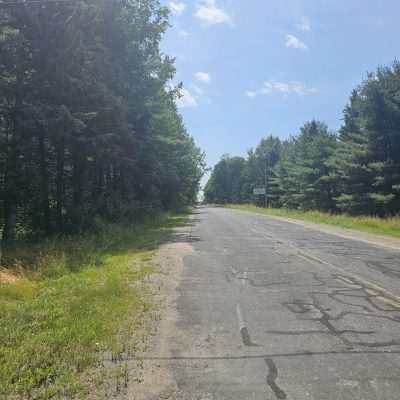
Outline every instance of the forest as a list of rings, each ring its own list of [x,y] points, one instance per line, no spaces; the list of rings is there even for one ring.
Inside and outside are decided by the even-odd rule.
[[[100,222],[135,222],[158,212],[181,209],[195,202],[204,167],[204,156],[186,130],[176,106],[176,100],[180,95],[180,85],[172,86],[171,81],[175,74],[174,59],[161,53],[160,42],[168,25],[168,10],[155,0],[131,1],[118,0],[28,1],[0,1],[0,228],[4,249],[20,237],[50,237],[86,231]]]
[[[255,149],[249,150],[246,158],[224,155],[214,168],[204,190],[204,201],[208,203],[227,204],[262,203],[263,199],[252,194],[254,188],[266,188],[267,197],[266,205],[270,207],[305,210],[313,210],[334,213],[344,213],[352,215],[392,216],[400,213],[400,63],[396,60],[392,65],[379,68],[368,76],[359,86],[354,89],[343,112],[343,123],[338,132],[330,130],[326,124],[317,120],[306,122],[300,129],[298,134],[286,140],[271,136],[264,138]]]

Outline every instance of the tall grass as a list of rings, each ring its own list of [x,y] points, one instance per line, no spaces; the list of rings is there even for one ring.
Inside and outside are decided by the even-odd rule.
[[[160,243],[168,237],[172,227],[185,221],[185,216],[175,216],[138,226],[105,226],[96,234],[68,238],[61,240],[49,240],[36,243],[20,243],[17,247],[17,280],[10,284],[0,284],[0,399],[17,399],[84,398],[94,384],[98,384],[98,366],[105,354],[117,354],[127,350],[134,351],[135,343],[134,338],[143,321],[144,315],[150,308],[140,285],[131,285],[154,271],[151,259],[154,251]]]
[[[388,218],[381,218],[369,216],[362,216],[356,217],[343,214],[332,214],[315,211],[307,211],[283,209],[269,208],[264,209],[253,205],[230,205],[227,207],[235,209],[254,212],[269,215],[281,217],[308,221],[321,224],[325,224],[345,228],[363,231],[375,234],[400,238],[400,216]]]

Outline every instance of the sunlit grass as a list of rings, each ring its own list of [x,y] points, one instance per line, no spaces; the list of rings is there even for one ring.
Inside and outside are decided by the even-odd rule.
[[[340,214],[335,215],[316,211],[307,211],[271,208],[262,208],[251,205],[229,205],[228,207],[230,208],[270,215],[313,222],[322,224],[333,225],[339,227],[363,231],[375,234],[400,238],[400,217],[382,218],[367,216],[363,216],[357,217]]]
[[[19,279],[15,283],[0,284],[0,399],[17,399],[84,398],[85,394],[98,378],[95,370],[104,354],[118,354],[134,344],[132,338],[143,322],[144,314],[150,308],[140,285],[131,285],[136,281],[140,281],[154,270],[151,259],[155,249],[171,233],[171,228],[184,221],[187,216],[177,216],[160,219],[156,222],[139,226],[104,226],[97,234],[58,240],[50,240],[35,244],[21,243],[17,249]]]

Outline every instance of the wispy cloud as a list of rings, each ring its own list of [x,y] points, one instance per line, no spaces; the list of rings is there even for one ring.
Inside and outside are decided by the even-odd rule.
[[[302,17],[300,22],[297,26],[299,30],[303,32],[307,32],[311,31],[311,22],[309,18],[304,16],[305,17]]]
[[[171,11],[171,13],[177,16],[179,16],[183,13],[187,6],[185,3],[174,0],[171,0],[169,3],[169,7]]]
[[[205,72],[198,72],[194,74],[196,78],[199,82],[205,83],[209,83],[211,82],[211,78],[209,74]]]
[[[232,20],[229,14],[219,6],[217,4],[216,0],[200,0],[196,5],[196,11],[193,15],[197,18],[205,25],[214,25],[227,23],[232,25]]]
[[[258,95],[257,91],[254,91],[248,90],[245,92],[246,96],[247,96],[251,98],[253,98],[257,96]]]
[[[178,106],[178,107],[183,108],[197,107],[198,105],[197,97],[191,93],[188,89],[184,88],[183,87],[180,91],[180,96],[177,100],[176,102]]]
[[[178,36],[183,39],[188,39],[186,38],[190,37],[190,33],[184,30],[181,30],[178,32]]]
[[[261,95],[282,95],[286,97],[290,95],[304,96],[309,95],[313,95],[318,93],[318,89],[311,87],[307,87],[304,83],[297,81],[291,81],[285,82],[270,80],[263,83],[263,85],[260,89],[256,90],[249,90],[245,92],[246,96],[250,98],[254,98]]]
[[[285,46],[289,48],[299,49],[303,50],[307,50],[308,49],[307,45],[295,36],[290,34],[287,34],[286,37],[286,41]]]

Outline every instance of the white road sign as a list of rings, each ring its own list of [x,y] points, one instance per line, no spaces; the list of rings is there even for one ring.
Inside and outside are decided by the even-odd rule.
[[[266,189],[264,188],[254,188],[253,193],[255,195],[266,195]]]

